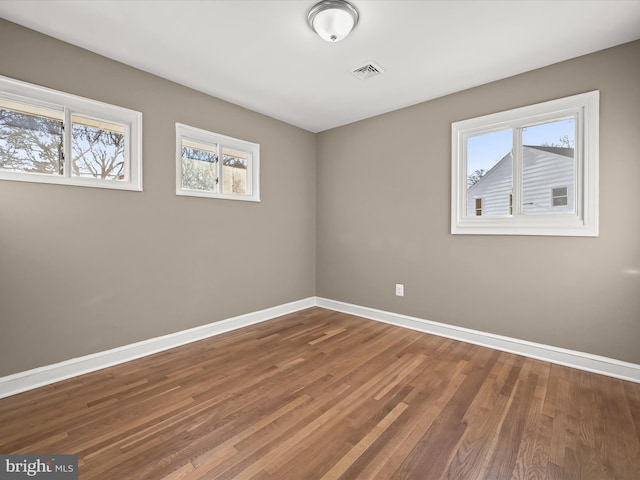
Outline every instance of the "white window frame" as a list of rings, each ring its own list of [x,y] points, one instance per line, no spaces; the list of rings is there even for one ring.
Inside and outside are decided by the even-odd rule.
[[[212,132],[176,122],[176,195],[256,202],[260,202],[260,184],[259,180],[260,168],[260,145],[258,144]],[[250,155],[247,167],[247,194],[227,193],[222,192],[222,182],[217,183],[218,191],[211,191],[186,189],[182,185],[182,146],[183,140],[191,141],[215,147],[219,157],[217,164],[218,178],[222,179],[221,156],[223,148],[239,151]]]
[[[0,180],[6,180],[91,187],[125,190],[142,191],[142,113],[137,111],[109,104],[13,79],[0,75],[0,96],[12,101],[64,111],[63,149],[64,153],[64,174],[60,175],[26,172],[18,172],[0,169]],[[72,176],[71,130],[71,118],[76,115],[94,120],[106,122],[124,127],[125,143],[125,152],[124,180]]]
[[[452,171],[451,234],[590,236],[599,236],[598,194],[599,169],[599,90],[452,123]],[[522,185],[522,162],[517,148],[522,142],[522,127],[533,124],[557,120],[573,116],[576,120],[575,159],[575,214],[525,214],[521,205]],[[513,129],[513,214],[501,216],[470,216],[467,211],[467,175],[466,148],[467,138],[506,129]]]

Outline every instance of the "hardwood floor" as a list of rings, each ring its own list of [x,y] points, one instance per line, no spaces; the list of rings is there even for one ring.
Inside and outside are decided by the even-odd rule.
[[[0,453],[78,454],[80,479],[276,479],[280,480],[379,479],[459,480],[474,479],[640,479],[640,385],[409,330],[319,308],[313,308],[264,323],[0,400]]]

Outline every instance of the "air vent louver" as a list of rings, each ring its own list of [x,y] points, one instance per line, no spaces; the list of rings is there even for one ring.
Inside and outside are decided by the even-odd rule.
[[[378,75],[384,73],[384,69],[383,69],[378,65],[372,62],[370,62],[364,65],[354,68],[350,70],[353,75],[362,80],[365,80]]]

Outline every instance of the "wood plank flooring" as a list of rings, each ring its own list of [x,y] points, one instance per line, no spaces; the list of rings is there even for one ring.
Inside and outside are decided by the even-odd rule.
[[[80,479],[176,479],[330,480],[345,479],[490,480],[549,479],[640,480],[640,385],[409,330],[319,308],[314,308],[0,400],[0,453],[78,454]]]

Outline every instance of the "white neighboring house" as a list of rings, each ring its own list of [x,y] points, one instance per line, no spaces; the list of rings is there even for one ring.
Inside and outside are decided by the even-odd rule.
[[[565,214],[574,212],[575,169],[574,149],[562,147],[530,146],[523,147],[523,181],[522,188],[523,204],[522,209],[524,214]],[[513,213],[513,199],[512,194],[513,164],[511,151],[473,185],[467,189],[467,216],[507,216]]]

